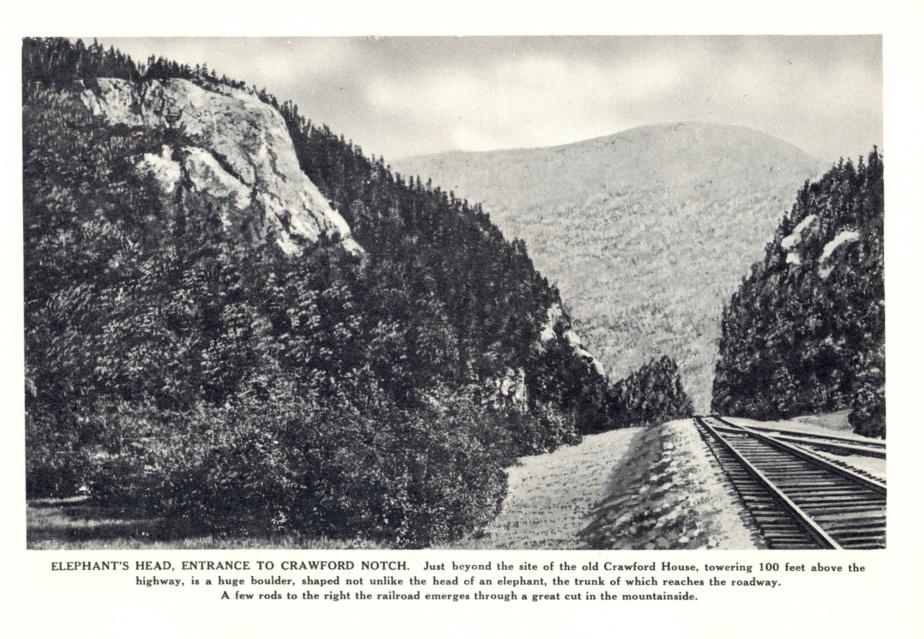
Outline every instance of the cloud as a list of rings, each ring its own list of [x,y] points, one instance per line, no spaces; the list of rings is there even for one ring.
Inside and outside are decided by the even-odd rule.
[[[664,59],[627,61],[611,65],[550,55],[530,55],[499,60],[487,65],[454,66],[430,75],[378,76],[370,79],[365,95],[372,110],[420,122],[438,122],[446,130],[453,146],[469,150],[482,150],[504,146],[535,146],[561,143],[612,133],[636,122],[623,116],[625,107],[635,101],[650,101],[673,90],[689,70],[686,63],[676,64]]]
[[[253,84],[286,84],[314,78],[346,73],[355,63],[360,43],[357,38],[323,38],[102,38],[104,44],[112,44],[142,62],[152,53],[192,65],[204,62],[218,71]]]
[[[694,120],[743,125],[781,137],[825,159],[861,153],[882,140],[881,38],[873,36],[825,37],[702,37],[294,38],[193,39],[189,38],[103,39],[144,60],[151,52],[192,64],[203,61],[221,73],[267,89],[281,99],[293,99],[313,122],[326,123],[370,152],[391,157],[455,149],[480,150],[561,144],[614,133],[627,128],[660,122]]]

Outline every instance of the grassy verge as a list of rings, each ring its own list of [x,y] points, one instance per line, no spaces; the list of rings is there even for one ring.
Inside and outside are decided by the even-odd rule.
[[[607,494],[608,479],[630,449],[632,440],[641,433],[641,428],[626,428],[585,437],[579,445],[562,447],[551,453],[520,458],[518,465],[508,468],[508,491],[500,513],[478,536],[465,539],[450,547],[470,549],[572,549],[586,547],[577,534],[586,526],[588,513],[601,498]]]
[[[293,534],[284,534],[269,536],[221,537],[202,532],[194,527],[160,518],[153,518],[130,510],[103,506],[81,498],[31,500],[27,506],[27,548],[42,550],[79,549],[102,549],[115,550],[138,549],[233,549],[256,548],[276,549],[297,548],[311,549],[384,548],[382,544],[361,540],[337,540]]]

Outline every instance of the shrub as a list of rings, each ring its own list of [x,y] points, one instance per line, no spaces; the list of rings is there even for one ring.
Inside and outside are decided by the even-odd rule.
[[[512,456],[530,455],[550,452],[562,445],[573,445],[581,442],[581,436],[577,431],[575,420],[566,416],[555,410],[546,410],[538,409],[535,414],[514,413],[504,416],[508,423],[515,445],[511,450]]]
[[[675,361],[663,355],[660,359],[652,360],[613,386],[610,401],[610,417],[617,427],[656,425],[672,419],[688,417],[693,414],[692,402],[685,391]]]
[[[886,419],[884,365],[884,346],[864,353],[858,359],[857,367],[861,372],[857,377],[856,386],[851,401],[851,411],[848,417],[849,422],[857,434],[873,437],[886,437]]]
[[[87,455],[85,450],[80,447],[76,429],[64,419],[50,411],[31,410],[26,412],[26,490],[28,499],[36,498],[74,495],[87,479]]]
[[[360,537],[385,540],[400,546],[420,546],[453,540],[487,522],[496,514],[507,486],[499,457],[478,439],[473,419],[477,410],[459,417],[432,406],[409,411],[387,405],[361,411],[348,403],[318,405],[302,398],[286,402],[220,407],[201,406],[189,413],[173,415],[170,427],[151,428],[158,419],[139,414],[126,422],[137,434],[131,444],[99,464],[93,492],[105,500],[139,503],[150,512],[183,519],[205,530],[230,535],[292,530],[335,537]],[[143,432],[159,432],[157,436],[144,437]]]

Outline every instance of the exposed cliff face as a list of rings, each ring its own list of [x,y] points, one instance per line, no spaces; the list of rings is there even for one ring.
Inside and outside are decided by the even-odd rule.
[[[236,232],[251,241],[262,241],[269,233],[286,253],[298,253],[302,244],[316,242],[322,234],[339,236],[345,248],[355,254],[363,251],[351,237],[348,224],[331,206],[300,168],[284,121],[277,111],[248,92],[219,85],[204,88],[188,80],[176,79],[146,81],[140,88],[124,80],[103,78],[97,81],[97,86],[80,93],[81,101],[95,114],[102,116],[112,123],[133,126],[173,126],[182,129],[197,145],[177,149],[165,148],[161,155],[148,154],[139,163],[139,169],[153,175],[169,195],[181,184],[188,184],[197,192],[221,203],[222,220],[227,232]]]
[[[606,377],[607,373],[603,364],[589,351],[585,347],[581,338],[570,326],[570,321],[563,321],[563,312],[560,304],[553,304],[547,311],[547,320],[540,333],[540,344],[544,344],[555,338],[557,332],[562,334],[577,355],[590,363],[601,376]]]

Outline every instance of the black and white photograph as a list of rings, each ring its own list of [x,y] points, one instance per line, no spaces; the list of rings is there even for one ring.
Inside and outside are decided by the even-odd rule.
[[[268,549],[667,550],[696,549],[881,549],[886,547],[886,466],[884,238],[883,43],[879,35],[123,38],[28,36],[21,43],[26,544],[34,550]]]

